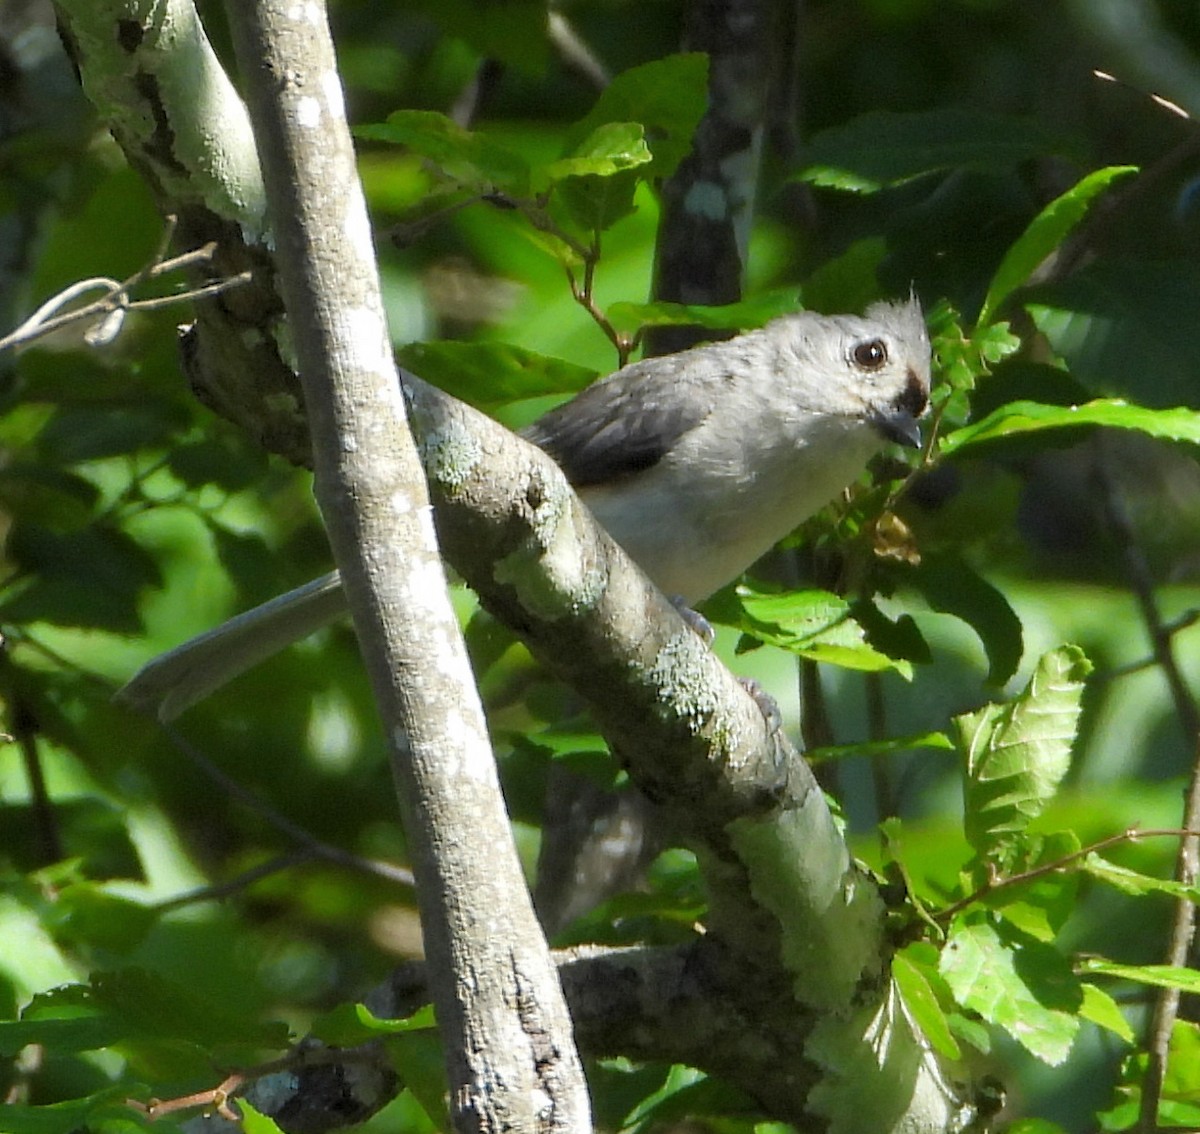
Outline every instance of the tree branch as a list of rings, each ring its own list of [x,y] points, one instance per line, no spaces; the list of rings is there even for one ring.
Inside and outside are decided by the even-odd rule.
[[[587,1094],[556,972],[536,921],[510,832],[478,696],[446,587],[417,455],[408,433],[384,315],[366,207],[358,180],[331,38],[322,5],[278,0],[237,1],[228,7],[275,226],[279,275],[295,343],[313,443],[315,486],[392,752],[393,768],[413,858],[432,988],[447,1063],[452,1116],[459,1131],[582,1131],[590,1128]]]

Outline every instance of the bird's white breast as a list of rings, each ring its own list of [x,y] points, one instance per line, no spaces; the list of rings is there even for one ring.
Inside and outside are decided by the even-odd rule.
[[[581,494],[599,521],[665,593],[695,604],[734,579],[770,548],[854,481],[881,442],[875,430],[859,420],[807,414],[807,420],[735,421],[716,415],[691,432],[657,465],[617,485],[590,487]]]

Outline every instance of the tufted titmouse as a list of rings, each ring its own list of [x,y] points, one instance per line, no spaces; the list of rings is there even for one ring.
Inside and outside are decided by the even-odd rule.
[[[904,303],[874,303],[863,316],[793,313],[739,337],[628,365],[534,422],[523,434],[556,460],[600,523],[665,593],[694,604],[729,582],[854,480],[885,441],[919,446],[917,419],[928,405],[931,347],[916,298]],[[211,630],[147,664],[121,691],[121,698],[169,720],[260,661],[325,624],[346,608],[336,571]]]

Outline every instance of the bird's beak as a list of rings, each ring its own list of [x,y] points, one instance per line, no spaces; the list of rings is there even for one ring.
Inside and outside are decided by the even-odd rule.
[[[898,409],[887,413],[877,413],[871,418],[872,422],[884,438],[906,447],[920,448],[922,443],[920,428],[915,417],[908,410]]]

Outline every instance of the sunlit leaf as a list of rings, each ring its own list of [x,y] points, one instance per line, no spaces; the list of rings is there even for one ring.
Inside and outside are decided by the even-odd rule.
[[[534,172],[535,187],[540,188],[568,178],[587,176],[605,177],[643,165],[653,160],[653,156],[647,144],[643,127],[638,123],[614,123],[601,124],[567,156],[537,168]]]
[[[1043,811],[1068,770],[1080,709],[1083,681],[1092,667],[1080,649],[1068,645],[1042,656],[1023,692],[1004,704],[991,704],[953,719],[959,747],[964,759],[964,788],[967,837],[980,855],[991,856],[1009,844]]]
[[[1200,972],[1188,968],[1165,965],[1127,965],[1093,957],[1084,957],[1079,962],[1080,971],[1088,975],[1105,976],[1126,980],[1155,987],[1175,989],[1190,994],[1200,994]]]
[[[1030,1052],[1053,1067],[1065,1061],[1080,1025],[1077,1013],[1082,1002],[1082,990],[1066,959],[1052,946],[1010,930],[1002,934],[988,922],[977,922],[955,927],[942,951],[940,969],[958,1002],[992,1024],[1002,1028]]]
[[[1114,1034],[1127,1043],[1134,1043],[1135,1033],[1116,1001],[1105,991],[1092,984],[1083,983],[1083,1000],[1080,1010],[1081,1017]]]
[[[890,658],[868,645],[863,628],[853,619],[848,601],[829,592],[813,590],[775,594],[756,592],[747,587],[738,587],[736,593],[742,616],[733,622],[750,641],[774,645],[807,659],[859,670],[874,671],[893,669],[911,679],[911,664],[905,660]],[[743,643],[738,651],[748,648]]]
[[[906,952],[899,952],[892,959],[892,974],[910,1017],[917,1026],[923,1038],[939,1053],[949,1059],[956,1060],[961,1058],[961,1050],[949,1028],[945,1012],[940,1005],[925,973]]]
[[[1155,893],[1164,893],[1176,898],[1200,904],[1200,886],[1187,885],[1176,880],[1145,875],[1118,865],[1093,853],[1086,856],[1081,863],[1081,867],[1086,873],[1128,895],[1139,896]]]
[[[643,126],[654,158],[652,167],[645,171],[648,177],[663,178],[670,176],[691,147],[692,137],[707,104],[708,59],[703,53],[692,53],[668,56],[629,69],[614,77],[604,90],[590,112],[566,131],[566,151],[568,155],[599,127],[609,123],[638,123]]]
[[[466,130],[442,113],[422,110],[403,110],[392,113],[385,122],[360,126],[354,131],[358,137],[368,140],[402,145],[425,158],[452,181],[482,193],[500,190],[517,197],[528,195],[530,172],[528,163],[518,154],[481,134]]]
[[[1015,290],[1027,281],[1036,268],[1055,251],[1070,232],[1084,217],[1094,201],[1117,180],[1138,171],[1135,166],[1114,166],[1094,171],[1045,207],[1016,242],[1012,245],[994,274],[978,318],[979,325],[991,324],[996,311]]]
[[[425,1005],[410,1016],[400,1019],[382,1019],[376,1016],[362,1003],[346,1003],[338,1006],[316,1019],[311,1026],[310,1035],[332,1046],[347,1047],[359,1045],[386,1036],[435,1029],[436,1022],[432,1005]]]
[[[1013,402],[1001,407],[979,422],[965,426],[943,437],[938,455],[949,456],[995,440],[1045,431],[1100,426],[1132,430],[1167,440],[1200,443],[1200,412],[1185,408],[1155,410],[1131,404],[1121,400],[1098,400],[1075,406],[1047,405],[1025,401]]]

